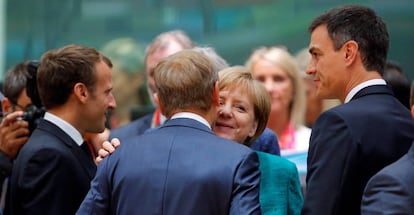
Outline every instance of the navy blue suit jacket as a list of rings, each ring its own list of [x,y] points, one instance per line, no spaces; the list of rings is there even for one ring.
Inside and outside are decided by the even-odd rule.
[[[319,215],[330,214],[359,214],[363,190],[366,184],[371,177],[385,166],[397,160],[407,152],[414,138],[414,122],[408,109],[401,104],[393,95],[391,90],[385,85],[377,85],[367,87],[358,92],[349,102],[331,109],[323,113],[312,128],[307,163],[307,189],[302,214],[315,214]]]
[[[96,171],[96,166],[90,154],[85,153],[66,133],[54,124],[46,120],[42,120],[34,131],[26,144],[21,149],[16,159],[13,167],[11,181],[10,214],[41,214],[60,215],[64,214],[71,215],[75,214],[90,187],[90,183]]]
[[[77,214],[185,214],[209,215],[234,214],[260,214],[259,195],[259,185],[260,177],[257,154],[249,148],[237,143],[218,137],[212,133],[208,127],[195,120],[183,118],[169,120],[160,127],[144,134],[124,141],[115,153],[107,157],[100,163],[96,176],[92,182],[90,190]]]
[[[383,169],[370,179],[365,189],[362,201],[361,214],[414,214],[414,142],[408,153],[397,161]]]
[[[251,148],[256,151],[266,152],[271,154],[280,156],[280,149],[277,137],[275,133],[270,129],[269,128],[265,128],[265,129],[258,139],[257,139],[252,143]]]
[[[114,129],[112,129],[110,133],[109,140],[110,140],[115,137],[121,140],[122,143],[123,139],[143,134],[146,131],[151,127],[152,120],[154,113],[149,113],[133,121],[128,124],[118,128]]]

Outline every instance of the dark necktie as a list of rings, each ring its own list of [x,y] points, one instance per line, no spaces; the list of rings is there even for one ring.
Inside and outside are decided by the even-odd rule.
[[[82,150],[86,153],[86,155],[92,159],[94,161],[95,158],[93,152],[92,152],[90,147],[89,145],[85,140],[81,145]]]

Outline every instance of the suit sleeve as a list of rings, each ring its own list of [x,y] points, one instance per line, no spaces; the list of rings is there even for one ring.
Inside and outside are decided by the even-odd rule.
[[[234,183],[233,193],[230,210],[229,214],[233,215],[246,214],[244,215],[253,214],[261,214],[260,206],[259,201],[259,193],[260,175],[258,157],[255,152],[251,151],[246,156],[241,162],[239,166],[236,171],[234,178]]]
[[[12,163],[8,157],[7,158],[6,154],[1,151],[0,152],[0,191],[2,191],[2,186],[5,179],[10,176],[12,168]]]
[[[413,197],[407,192],[407,188],[401,180],[393,175],[380,172],[376,175],[374,175],[368,183],[364,192],[361,207],[361,214],[365,215],[382,214],[412,214],[414,211],[414,206]]]
[[[110,156],[100,161],[102,162],[98,165],[97,172],[93,180],[92,180],[90,189],[87,194],[80,207],[76,214],[79,215],[90,214],[97,215],[106,214],[110,214],[110,187],[108,175],[109,165],[108,161]]]
[[[342,118],[332,111],[328,111],[320,116],[313,128],[309,148],[307,161],[306,194],[302,210],[302,214],[335,214],[335,204],[338,203],[338,195],[341,191],[344,175],[348,170],[352,170],[353,166],[349,163],[355,155],[355,149],[352,148],[353,146],[349,129]]]
[[[301,187],[298,170],[297,171],[296,165],[292,164],[294,165],[290,168],[289,182],[288,199],[288,214],[293,215],[298,215],[301,213],[301,209],[303,205],[303,199]]]

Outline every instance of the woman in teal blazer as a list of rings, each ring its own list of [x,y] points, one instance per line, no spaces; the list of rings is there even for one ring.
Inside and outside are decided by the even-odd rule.
[[[266,127],[268,116],[270,112],[270,99],[268,93],[261,83],[253,79],[249,71],[245,67],[235,66],[219,71],[219,95],[220,105],[218,109],[218,114],[214,131],[219,136],[224,137],[249,146],[255,140],[260,136]],[[269,215],[299,215],[303,204],[303,199],[297,166],[292,162],[282,157],[263,152],[256,151],[259,158],[259,168],[261,172],[260,193],[260,201],[262,214]]]
[[[261,172],[260,193],[260,201],[262,213],[268,215],[283,215],[287,214],[292,215],[300,214],[303,203],[303,198],[299,178],[298,171],[294,163],[282,157],[262,152],[257,151],[260,163],[259,168]]]

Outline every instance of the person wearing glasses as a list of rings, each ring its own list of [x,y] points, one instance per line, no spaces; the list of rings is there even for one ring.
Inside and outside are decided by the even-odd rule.
[[[22,117],[27,107],[31,106],[31,101],[26,92],[26,84],[29,77],[28,69],[28,61],[24,61],[16,65],[8,71],[5,78],[3,88],[3,93],[4,97],[1,101],[3,116],[2,122],[0,124],[0,189],[3,194],[6,189],[3,185],[6,178],[11,175],[12,162],[20,149],[27,141],[30,135],[28,122],[23,120],[16,120],[20,117]],[[1,208],[4,208],[4,198],[1,198]]]

